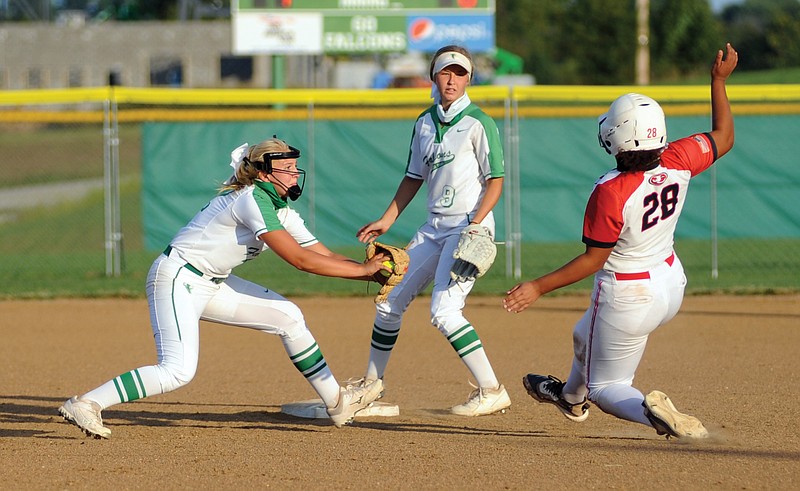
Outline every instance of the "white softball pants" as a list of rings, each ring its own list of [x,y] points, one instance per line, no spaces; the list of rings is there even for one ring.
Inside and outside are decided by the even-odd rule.
[[[299,308],[281,295],[256,284],[231,275],[224,282],[216,284],[192,272],[179,260],[160,255],[153,264],[147,277],[147,296],[158,361],[156,365],[141,367],[121,375],[85,395],[89,399],[97,402],[104,408],[108,406],[174,390],[189,383],[196,374],[199,355],[199,320],[203,320],[253,329],[280,336],[295,366],[308,378],[316,374],[332,377]],[[324,392],[324,399],[337,400],[339,384],[326,381],[330,394]],[[305,352],[304,361],[293,356]]]
[[[458,216],[430,215],[427,222],[417,232],[407,248],[410,260],[409,268],[402,282],[392,290],[386,302],[377,307],[378,313],[377,320],[383,326],[396,325],[398,329],[403,314],[416,296],[420,293],[433,281],[432,297],[430,309],[431,323],[446,336],[456,329],[463,327],[467,322],[462,313],[466,298],[475,284],[474,280],[461,283],[452,282],[450,271],[454,262],[453,253],[457,247],[461,231],[470,221],[466,215]],[[494,235],[494,219],[491,213],[483,222]]]
[[[649,272],[649,279],[618,279],[616,273],[605,271],[598,272],[595,277],[590,306],[573,330],[574,357],[571,372],[563,391],[564,396],[571,402],[577,402],[587,397],[603,411],[623,419],[650,425],[643,413],[642,404],[644,397],[640,391],[632,387],[635,372],[644,353],[649,334],[670,320],[677,314],[683,299],[686,280],[680,260],[675,256],[671,266],[666,261]]]
[[[399,334],[403,315],[412,301],[433,281],[430,309],[431,323],[446,337],[481,387],[496,387],[498,382],[482,348],[482,344],[475,330],[463,314],[466,299],[474,285],[475,280],[459,283],[452,281],[450,271],[454,262],[453,253],[458,245],[460,233],[469,222],[467,215],[456,216],[429,215],[428,221],[417,232],[407,248],[410,260],[409,268],[401,283],[394,288],[384,303],[377,305],[367,377],[383,377],[390,354]],[[482,223],[494,234],[495,222],[491,212]]]

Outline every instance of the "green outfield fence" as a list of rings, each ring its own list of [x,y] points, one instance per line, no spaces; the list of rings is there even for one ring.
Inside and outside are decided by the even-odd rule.
[[[352,90],[156,89],[104,87],[96,88],[0,92],[0,268],[2,297],[143,295],[146,269],[174,232],[206,202],[229,173],[229,151],[245,141],[252,144],[276,134],[304,152],[299,164],[309,172],[304,196],[295,204],[322,242],[355,258],[364,253],[354,236],[355,229],[382,213],[402,176],[413,119],[430,104],[429,89]],[[617,95],[636,90],[663,102],[671,139],[710,128],[709,89],[704,86],[543,86],[521,87],[480,86],[469,88],[470,97],[498,121],[506,156],[506,189],[496,211],[500,251],[496,266],[476,285],[477,292],[500,293],[517,281],[555,268],[581,251],[580,236],[583,207],[594,180],[613,164],[596,143],[596,118]],[[800,170],[800,85],[731,85],[728,89],[736,119],[737,145],[712,169],[694,180],[676,238],[676,249],[686,266],[690,292],[779,292],[800,290]],[[292,294],[363,294],[364,284],[313,277],[297,272],[268,256],[242,267],[242,275]],[[423,198],[409,207],[385,240],[405,243],[425,216]],[[585,280],[572,289],[589,288]]]

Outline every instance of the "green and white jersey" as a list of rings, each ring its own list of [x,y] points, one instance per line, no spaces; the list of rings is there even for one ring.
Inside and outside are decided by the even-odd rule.
[[[227,277],[236,266],[256,257],[268,247],[258,238],[262,233],[284,229],[303,247],[319,242],[308,229],[300,215],[288,205],[287,201],[276,193],[272,184],[258,181],[253,185],[217,196],[198,212],[190,222],[178,232],[170,244],[182,259],[204,273],[216,277]]]
[[[415,123],[405,176],[427,181],[428,191],[428,210],[433,213],[445,215],[459,215],[472,214],[477,210],[485,192],[488,178],[504,177],[503,151],[498,129],[493,119],[474,104],[470,104],[449,123],[440,122],[434,105],[422,113]]]

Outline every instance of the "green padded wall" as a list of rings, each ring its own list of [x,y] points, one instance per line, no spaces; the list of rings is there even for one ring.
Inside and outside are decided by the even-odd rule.
[[[154,250],[162,249],[181,226],[214,195],[219,184],[230,175],[229,152],[244,141],[252,144],[276,134],[303,152],[299,165],[309,171],[304,195],[292,205],[302,214],[315,234],[328,246],[357,245],[354,235],[359,227],[381,215],[395,191],[405,169],[412,122],[407,120],[313,121],[297,121],[164,123],[146,123],[143,128],[143,214],[146,248]],[[736,146],[716,166],[719,238],[771,238],[800,236],[796,213],[789,213],[800,198],[800,166],[795,152],[800,115],[737,116],[736,120]],[[583,210],[595,179],[613,166],[613,160],[597,145],[595,118],[520,119],[519,149],[522,229],[524,242],[580,241]],[[711,219],[712,174],[711,170],[694,179],[677,233],[679,237],[709,239]],[[403,244],[426,218],[424,188],[384,239]],[[667,122],[670,139],[710,130],[708,117],[669,117]],[[499,238],[504,237],[504,200],[496,208]]]

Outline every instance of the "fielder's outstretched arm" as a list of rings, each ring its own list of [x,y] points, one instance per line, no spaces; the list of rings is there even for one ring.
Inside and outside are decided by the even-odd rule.
[[[734,122],[726,90],[726,81],[735,68],[738,62],[738,54],[728,42],[725,53],[719,49],[711,69],[711,94],[712,116],[712,129],[711,134],[717,149],[717,158],[721,157],[733,147],[734,141]]]
[[[319,253],[309,248],[303,248],[286,230],[274,230],[263,234],[258,237],[273,251],[284,260],[299,270],[323,276],[369,281],[374,273],[385,268],[381,263],[386,258],[380,254],[363,263],[358,263],[348,259],[344,260]]]

